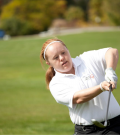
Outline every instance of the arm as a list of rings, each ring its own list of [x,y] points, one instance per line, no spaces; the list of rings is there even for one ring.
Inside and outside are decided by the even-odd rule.
[[[91,88],[90,88],[79,91],[74,94],[73,98],[73,102],[74,104],[77,103],[78,104],[86,102],[90,100],[101,93],[102,92],[99,85],[96,86]]]
[[[91,88],[90,88],[79,91],[74,94],[73,98],[73,102],[74,104],[78,104],[86,102],[90,100],[98,95],[102,92],[99,85],[96,86]],[[112,67],[115,71],[117,64],[119,55],[118,57],[118,50],[116,49],[111,48],[106,52],[105,56],[106,64],[107,64],[107,68]],[[105,81],[105,82],[102,83],[102,88],[103,86],[104,90],[109,90],[110,85],[109,83]],[[110,82],[112,83],[112,88],[114,89],[115,87],[114,82]]]
[[[99,85],[86,89],[76,92],[73,97],[73,104],[78,104],[86,102],[92,99],[101,93],[102,93],[102,91],[100,87],[100,85]],[[110,84],[108,82],[104,81],[103,83],[102,81],[102,86],[104,90],[109,90]]]
[[[117,66],[119,55],[118,54],[118,50],[116,49],[112,49],[112,48],[108,50],[105,55],[106,65],[107,63],[107,69],[105,71],[105,80],[111,83],[112,83],[112,88],[113,86],[114,84],[116,89],[117,85],[117,82],[118,78],[115,72],[115,70]]]
[[[107,68],[108,68],[112,67],[113,69],[114,70],[115,70],[117,65],[119,56],[118,51],[119,50],[111,48],[106,52],[105,56],[106,64],[107,64]]]

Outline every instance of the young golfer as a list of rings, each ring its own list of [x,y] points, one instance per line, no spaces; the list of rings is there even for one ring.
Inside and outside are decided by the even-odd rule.
[[[104,128],[100,128],[96,126],[91,122],[93,118],[99,122],[104,123],[105,118],[108,99],[109,91],[110,84],[112,84],[112,90],[116,89],[118,79],[115,70],[117,65],[118,59],[118,50],[111,48],[107,48],[85,52],[75,58],[71,58],[69,51],[66,46],[61,40],[57,39],[48,39],[43,45],[40,56],[41,64],[44,59],[49,66],[49,67],[46,73],[46,81],[52,95],[56,101],[56,102],[67,106],[68,107],[71,120],[75,125],[75,130],[74,135],[91,134],[120,134],[120,108],[118,103],[114,97],[112,93],[111,93],[109,109],[108,116],[108,125]]]

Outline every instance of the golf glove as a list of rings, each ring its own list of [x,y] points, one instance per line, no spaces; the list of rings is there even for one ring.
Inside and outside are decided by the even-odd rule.
[[[108,82],[112,81],[115,82],[115,88],[117,88],[117,82],[118,78],[115,72],[112,68],[107,68],[105,71],[105,80]]]

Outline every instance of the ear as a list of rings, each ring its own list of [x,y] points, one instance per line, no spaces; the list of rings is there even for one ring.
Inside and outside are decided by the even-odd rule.
[[[50,66],[50,64],[47,60],[46,63],[46,64]]]

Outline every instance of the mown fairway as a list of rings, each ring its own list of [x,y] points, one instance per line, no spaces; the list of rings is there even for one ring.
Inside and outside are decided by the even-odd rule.
[[[74,126],[71,121],[69,117],[68,109],[64,106],[56,103],[56,102],[53,98],[50,93],[46,88],[45,83],[45,72],[42,68],[40,63],[39,56],[42,45],[48,38],[44,39],[37,38],[33,37],[34,38],[26,38],[12,39],[5,41],[0,40],[0,135],[7,134],[13,135],[14,134],[25,134],[56,135],[73,135]],[[117,48],[120,54],[120,32],[88,32],[90,33],[73,34],[75,35],[58,36],[58,38],[62,39],[66,44],[70,51],[72,57],[74,57],[85,51],[102,48],[109,47]],[[120,104],[120,79],[118,81],[117,89],[113,93]],[[120,60],[119,62],[116,71],[119,79],[120,77]]]

